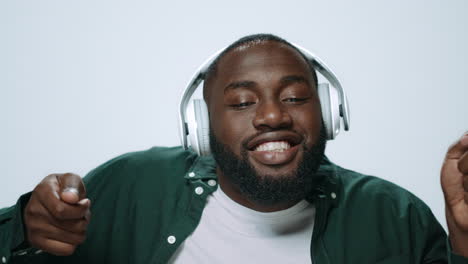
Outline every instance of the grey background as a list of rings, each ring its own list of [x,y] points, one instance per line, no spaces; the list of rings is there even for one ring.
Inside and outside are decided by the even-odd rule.
[[[274,33],[314,51],[338,74],[349,96],[352,124],[350,132],[341,134],[334,142],[329,143],[327,152],[332,161],[348,168],[387,179],[407,188],[427,203],[441,222],[445,224],[442,193],[439,184],[439,170],[447,147],[468,129],[468,110],[466,103],[468,96],[468,2],[463,0],[437,1],[190,1],[12,1],[1,0],[0,5],[0,207],[12,205],[21,194],[31,190],[46,175],[56,172],[74,172],[82,175],[112,157],[130,151],[145,149],[155,145],[171,146],[179,144],[176,115],[179,97],[191,74],[209,55],[243,35],[261,32]]]

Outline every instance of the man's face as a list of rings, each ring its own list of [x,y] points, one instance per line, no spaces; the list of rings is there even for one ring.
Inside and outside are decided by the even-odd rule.
[[[271,184],[275,182],[294,182],[298,170],[304,167],[304,163],[314,159],[315,167],[308,170],[315,170],[323,154],[325,143],[321,120],[321,108],[313,77],[305,60],[293,49],[283,44],[268,41],[249,46],[242,46],[229,52],[219,61],[216,75],[209,83],[208,107],[210,114],[211,144],[213,152],[221,169],[229,170],[233,162],[230,158],[244,163],[244,167],[231,168],[230,172],[223,171],[224,174],[242,173],[237,170],[252,170],[259,180]],[[219,157],[224,155],[224,159]]]

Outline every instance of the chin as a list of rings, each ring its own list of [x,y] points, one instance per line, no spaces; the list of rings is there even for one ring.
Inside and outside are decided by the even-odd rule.
[[[287,152],[271,158],[269,155],[275,155],[277,151],[271,149],[278,145],[266,145],[265,148],[248,149],[241,146],[236,154],[228,146],[221,143],[211,131],[210,136],[210,145],[213,155],[218,167],[230,184],[237,186],[243,196],[252,201],[262,204],[276,204],[304,199],[311,191],[320,175],[316,174],[322,160],[326,143],[325,134],[310,148],[303,142],[293,145],[286,146],[282,145],[284,149],[278,152]]]

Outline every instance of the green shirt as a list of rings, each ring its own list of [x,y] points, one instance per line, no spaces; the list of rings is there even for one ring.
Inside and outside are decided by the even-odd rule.
[[[210,157],[199,157],[192,152],[176,148],[153,148],[146,151],[125,154],[102,165],[89,173],[84,179],[88,196],[91,201],[92,218],[87,230],[87,239],[72,256],[58,257],[43,253],[35,254],[35,249],[19,250],[24,243],[24,232],[22,212],[31,194],[23,195],[15,206],[0,211],[0,258],[9,263],[166,263],[179,246],[197,227],[207,198],[218,186],[212,181],[217,179],[214,160]],[[315,224],[311,245],[311,259],[314,264],[337,263],[412,263],[468,263],[468,260],[451,253],[445,232],[426,205],[411,193],[391,183],[375,177],[367,176],[339,167],[324,158],[319,170],[320,179],[307,199],[316,206]]]

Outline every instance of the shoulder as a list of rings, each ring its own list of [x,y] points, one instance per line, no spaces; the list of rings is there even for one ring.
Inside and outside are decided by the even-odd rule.
[[[336,247],[333,242],[329,245],[336,250],[343,250],[338,246],[346,243],[348,252],[362,252],[357,254],[357,258],[368,259],[371,264],[386,260],[407,259],[406,263],[425,263],[428,259],[437,260],[443,260],[445,252],[445,232],[432,213],[429,207],[421,200],[409,191],[396,184],[380,178],[360,173],[330,164],[332,174],[334,175],[339,186],[339,193],[336,197],[335,203],[328,216],[326,237],[331,241],[345,241]]]
[[[114,158],[104,163],[88,173],[84,179],[87,188],[92,188],[95,186],[104,185],[108,188],[114,185],[120,185],[124,183],[151,184],[156,182],[160,185],[166,182],[177,182],[177,178],[183,181],[183,177],[176,177],[185,173],[197,157],[193,152],[185,150],[181,147],[153,147],[147,150],[127,153]]]
[[[331,213],[329,224],[330,228],[335,228],[341,236],[355,242],[357,236],[360,242],[352,249],[367,251],[377,259],[391,258],[391,256],[402,256],[406,259],[412,259],[407,263],[420,263],[425,262],[429,259],[438,260],[444,260],[446,235],[444,230],[433,214],[431,210],[424,202],[409,191],[396,184],[374,176],[366,175],[334,165],[336,176],[340,185],[340,196],[336,207]]]
[[[127,166],[138,167],[144,165],[158,164],[159,165],[164,164],[167,162],[184,162],[188,159],[195,158],[195,154],[192,152],[184,150],[182,147],[153,147],[147,150],[126,153],[110,160],[97,168],[103,168],[117,166]]]
[[[343,168],[335,165],[336,169],[336,174],[341,184],[341,188],[343,193],[343,202],[345,206],[358,207],[366,206],[368,208],[372,208],[378,211],[385,211],[394,215],[411,217],[411,214],[416,214],[424,218],[434,218],[430,208],[424,202],[411,192],[396,184],[375,176],[367,175]]]

